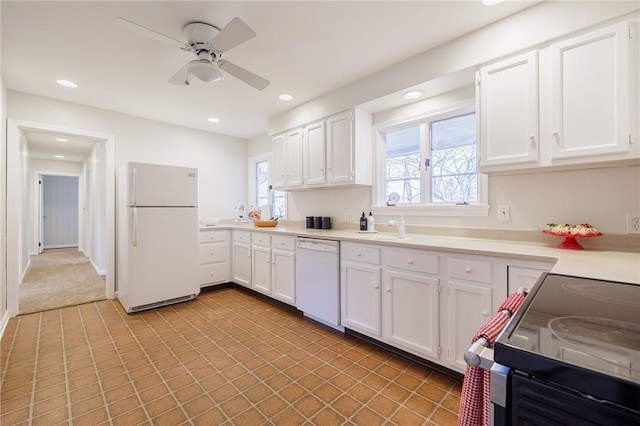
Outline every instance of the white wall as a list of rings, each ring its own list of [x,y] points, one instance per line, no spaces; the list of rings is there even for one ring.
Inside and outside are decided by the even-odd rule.
[[[85,215],[84,214],[85,224],[84,229],[87,235],[83,236],[85,240],[85,252],[100,275],[106,273],[107,261],[106,245],[103,242],[107,239],[106,230],[106,183],[105,179],[106,175],[106,148],[104,140],[95,144],[89,156],[83,164],[83,180],[85,184],[85,197],[84,201]],[[86,199],[87,189],[89,194],[89,199]]]
[[[92,131],[115,135],[116,169],[128,161],[145,162],[199,168],[200,216],[233,217],[233,202],[239,200],[246,202],[247,181],[246,176],[247,141],[243,139],[172,125],[91,107],[14,91],[8,91],[7,116],[11,118]]]
[[[8,320],[7,307],[7,284],[6,265],[7,259],[6,252],[6,154],[6,120],[7,116],[6,112],[7,90],[1,75],[0,76],[0,339],[2,336]],[[2,59],[1,48],[2,43],[0,35],[0,70],[2,69],[1,64]],[[0,6],[0,21],[1,19],[1,8]]]

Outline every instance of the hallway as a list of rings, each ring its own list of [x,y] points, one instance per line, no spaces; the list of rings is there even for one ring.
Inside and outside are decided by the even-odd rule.
[[[75,248],[51,249],[46,250],[41,254],[31,256],[31,265],[19,290],[19,314],[24,314],[43,311],[105,299],[105,277],[98,275],[88,259]]]

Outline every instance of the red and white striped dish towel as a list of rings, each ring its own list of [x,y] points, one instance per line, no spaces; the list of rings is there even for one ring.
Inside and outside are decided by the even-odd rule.
[[[465,372],[458,416],[458,426],[489,426],[489,406],[490,372],[476,367],[467,366]],[[489,343],[489,347],[493,348],[495,340],[500,333],[504,328],[510,317],[517,309],[525,298],[524,294],[518,292],[510,295],[499,307],[495,316],[483,326],[478,331],[472,338],[472,344],[483,336]]]

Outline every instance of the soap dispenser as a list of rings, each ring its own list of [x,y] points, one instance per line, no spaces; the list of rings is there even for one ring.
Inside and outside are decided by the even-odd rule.
[[[367,216],[367,230],[371,232],[374,232],[375,228],[375,222],[374,217],[370,211],[368,218]]]
[[[364,210],[360,219],[360,231],[367,231],[367,227],[368,223],[367,219],[365,215],[365,214]]]
[[[401,239],[405,239],[406,237],[406,232],[405,221],[402,215],[398,225],[398,231],[399,235],[398,238]]]

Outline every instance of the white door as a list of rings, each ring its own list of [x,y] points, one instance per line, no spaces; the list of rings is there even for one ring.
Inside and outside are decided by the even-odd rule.
[[[197,208],[160,208],[146,207],[144,208],[128,208],[128,234],[127,279],[128,294],[127,299],[129,308],[199,293],[198,272],[198,227]]]
[[[40,242],[42,248],[78,247],[79,212],[78,205],[78,184],[79,180],[77,176],[64,176],[42,175],[41,180],[42,204],[42,231]]]
[[[439,359],[439,299],[438,288],[439,280],[436,278],[390,270],[386,270],[384,278],[383,291],[383,305],[385,338],[397,346],[418,354],[435,359]]]
[[[455,367],[460,371],[464,371],[467,365],[464,360],[463,355],[471,344],[471,340],[480,327],[490,320],[492,313],[492,289],[489,287],[466,283],[450,281],[448,291],[448,336],[449,340],[448,357],[449,364]]]
[[[380,286],[381,276],[379,267],[344,261],[342,265],[341,287],[342,291],[341,297],[342,309],[342,326],[374,336],[381,336],[381,305]]]
[[[266,247],[256,246],[252,246],[252,276],[251,285],[253,289],[268,295],[271,295],[271,249]]]
[[[148,206],[198,206],[198,200],[197,169],[140,163],[127,163],[128,179],[127,205]]]
[[[538,63],[538,52],[534,51],[482,68],[479,72],[480,134],[481,166],[489,166],[536,162],[538,161],[539,126],[538,114],[539,106]]]
[[[327,179],[329,184],[351,183],[354,179],[354,156],[353,117],[351,111],[338,114],[327,119],[326,129],[327,153]]]
[[[623,23],[554,44],[551,49],[553,67],[552,88],[552,115],[553,159],[602,154],[629,152],[630,124],[629,98],[631,91],[629,82],[630,66],[629,62],[630,52],[629,23]]]
[[[326,147],[325,138],[325,125],[324,120],[307,125],[304,130],[304,164],[305,186],[323,185],[326,181],[325,167],[326,163],[325,151]]]

